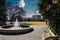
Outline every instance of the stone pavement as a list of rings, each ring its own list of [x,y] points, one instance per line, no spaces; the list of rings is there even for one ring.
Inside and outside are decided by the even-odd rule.
[[[49,33],[49,29],[46,29],[44,32],[44,39],[51,37],[53,37],[55,36],[52,36],[50,32]]]
[[[31,26],[35,29],[34,30],[33,32],[21,35],[0,35],[0,40],[44,40],[44,30],[45,30],[47,26],[45,25],[41,25],[39,26]]]
[[[44,37],[45,39],[51,37],[56,37],[52,31],[51,32],[50,28],[48,28],[44,30]]]

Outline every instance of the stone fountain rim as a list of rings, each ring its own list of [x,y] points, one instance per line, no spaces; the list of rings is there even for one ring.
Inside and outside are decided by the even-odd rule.
[[[32,28],[33,27],[28,27],[28,28],[16,29],[14,30],[24,30]],[[13,30],[15,29],[11,29],[7,28],[8,29],[2,28],[0,26],[0,30]]]
[[[13,30],[9,30],[1,29],[0,27],[0,34],[5,35],[13,35],[24,34],[31,32],[34,30],[33,27],[29,27],[28,29],[23,29]]]

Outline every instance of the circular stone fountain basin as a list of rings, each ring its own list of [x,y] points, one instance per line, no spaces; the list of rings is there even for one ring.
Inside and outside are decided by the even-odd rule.
[[[11,26],[11,24],[0,27],[0,34],[24,34],[32,31],[33,29],[33,28],[27,25],[19,25],[18,20],[17,18],[16,21],[13,26],[13,23]]]
[[[12,25],[7,25],[0,27],[6,29],[13,27],[13,23]],[[29,28],[29,25],[20,25],[19,27],[25,28]]]
[[[14,34],[12,35],[19,34],[23,34],[28,33],[34,30],[33,29],[32,27],[26,27],[26,28],[22,26],[21,27],[23,28],[19,29],[10,29],[13,28],[12,26],[8,28],[9,27],[5,28],[4,27],[4,26],[0,28],[0,34],[7,34],[5,35],[9,34],[7,35]]]
[[[6,26],[2,26],[1,28],[6,28],[4,29],[9,28],[13,27],[13,25],[4,25]]]

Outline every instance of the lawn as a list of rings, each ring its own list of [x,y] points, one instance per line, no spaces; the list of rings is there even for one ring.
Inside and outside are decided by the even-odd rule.
[[[35,25],[46,25],[46,23],[44,22],[19,22],[20,24],[24,24]],[[14,22],[13,21],[13,23],[14,23]]]

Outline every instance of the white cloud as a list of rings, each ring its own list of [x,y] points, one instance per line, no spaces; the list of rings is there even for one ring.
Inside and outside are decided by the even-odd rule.
[[[24,7],[25,5],[25,4],[24,0],[20,0],[18,4],[19,7]]]
[[[33,14],[34,16],[34,13],[32,13],[26,12],[28,13],[24,14],[26,15],[22,17],[27,18],[31,18]]]
[[[41,15],[39,12],[39,10],[37,10],[35,14],[36,15]]]
[[[41,15],[38,10],[35,12],[26,12],[25,16],[22,17],[26,18],[31,18],[33,14],[34,15]]]
[[[37,10],[36,13],[39,13],[39,10]]]

